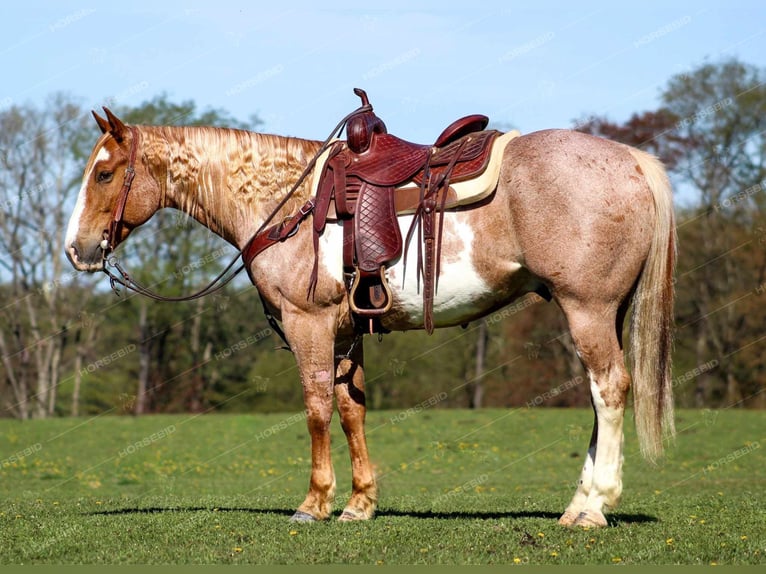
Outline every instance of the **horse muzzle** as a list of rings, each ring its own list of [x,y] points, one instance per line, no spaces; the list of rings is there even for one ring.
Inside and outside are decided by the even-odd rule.
[[[104,265],[103,258],[103,251],[100,244],[95,244],[95,246],[89,249],[84,249],[76,242],[67,246],[66,251],[67,257],[74,268],[79,271],[92,272],[102,271]]]

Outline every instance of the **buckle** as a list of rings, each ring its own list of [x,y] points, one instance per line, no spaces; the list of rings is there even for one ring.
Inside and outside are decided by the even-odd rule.
[[[305,217],[313,211],[315,207],[315,203],[313,199],[309,199],[299,210],[300,216]],[[304,208],[308,208],[305,210],[304,212]]]

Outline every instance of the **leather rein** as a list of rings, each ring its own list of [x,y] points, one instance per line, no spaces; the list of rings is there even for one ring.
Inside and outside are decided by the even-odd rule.
[[[255,284],[249,268],[255,257],[266,249],[293,236],[298,230],[300,224],[315,208],[314,200],[310,199],[293,215],[285,218],[282,222],[268,226],[305,180],[314,167],[318,159],[330,146],[333,138],[338,136],[351,117],[372,110],[370,104],[361,106],[342,119],[324,142],[286,195],[272,211],[244,247],[221,272],[207,285],[195,293],[183,296],[167,296],[157,293],[135,281],[122,266],[117,258],[112,254],[122,233],[124,213],[134,177],[138,143],[138,132],[134,126],[127,126],[131,133],[132,138],[128,164],[124,176],[122,187],[112,213],[108,229],[104,230],[101,244],[103,264],[102,270],[109,277],[112,290],[116,293],[120,293],[119,286],[155,300],[169,302],[178,302],[194,300],[219,291],[246,268],[251,280]],[[242,262],[236,269],[231,271],[241,256]],[[273,317],[267,312],[267,318],[274,327]],[[117,273],[111,271],[108,267],[113,267]]]

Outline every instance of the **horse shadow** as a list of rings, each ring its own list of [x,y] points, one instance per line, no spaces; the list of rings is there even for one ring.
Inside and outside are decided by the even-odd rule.
[[[445,520],[455,519],[482,520],[496,520],[500,519],[521,520],[533,518],[551,520],[558,520],[560,513],[547,511],[510,511],[506,512],[488,511],[450,511],[412,510],[402,510],[391,508],[377,510],[375,518],[402,517],[424,520],[440,519]],[[173,506],[162,507],[133,507],[85,512],[86,516],[105,516],[176,513],[218,512],[239,512],[266,515],[274,514],[286,516],[292,516],[296,510],[289,508],[247,507]],[[610,526],[651,523],[659,522],[657,517],[644,514],[613,513],[606,516]],[[340,510],[334,514],[332,518],[337,518],[340,514]]]

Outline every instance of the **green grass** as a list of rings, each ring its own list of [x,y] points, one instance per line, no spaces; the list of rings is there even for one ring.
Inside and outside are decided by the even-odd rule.
[[[654,468],[639,458],[632,421],[627,421],[623,503],[609,517],[611,527],[595,530],[565,529],[555,524],[573,491],[590,432],[591,413],[583,410],[524,409],[469,411],[427,410],[407,416],[394,412],[371,412],[368,416],[368,439],[382,490],[377,518],[365,523],[292,524],[287,520],[304,497],[310,468],[309,445],[304,420],[293,415],[112,417],[0,422],[0,563],[328,563],[391,564],[418,563],[471,564],[754,564],[766,562],[766,447],[766,413],[747,411],[681,411],[677,418],[679,436],[662,465]],[[348,455],[336,418],[333,434],[338,493],[336,518],[345,502],[350,486]]]

